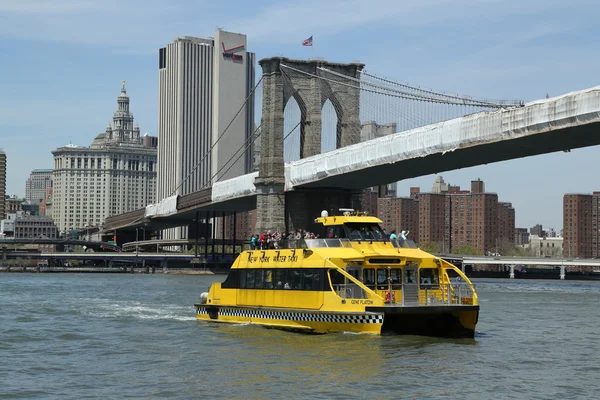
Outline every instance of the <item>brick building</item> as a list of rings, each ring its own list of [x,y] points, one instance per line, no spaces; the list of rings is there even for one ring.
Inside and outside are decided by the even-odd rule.
[[[515,245],[515,209],[513,208],[511,203],[505,202],[498,202],[498,239],[499,243],[504,244],[508,244]]]
[[[598,245],[599,212],[598,208],[600,195],[599,191],[592,194],[565,194],[563,198],[563,235],[564,239],[563,248],[563,253],[565,257],[571,257],[590,258],[600,256]]]
[[[499,202],[497,194],[493,193],[486,193],[484,182],[479,179],[471,182],[471,190],[461,190],[459,186],[455,186],[445,183],[439,176],[432,189],[437,193],[421,193],[419,187],[410,187],[410,193],[411,199],[417,199],[419,204],[418,209],[418,237],[414,236],[418,243],[433,242],[438,243],[441,252],[450,252],[461,246],[472,246],[479,253],[483,254],[488,251],[496,252],[504,245],[513,245],[515,240],[515,211],[511,203]]]
[[[410,231],[409,238],[414,240],[419,237],[419,202],[411,198],[401,198],[388,196],[390,197],[379,198],[377,207],[378,213],[378,218],[382,220],[382,226],[388,234],[395,230],[397,234],[403,230]]]

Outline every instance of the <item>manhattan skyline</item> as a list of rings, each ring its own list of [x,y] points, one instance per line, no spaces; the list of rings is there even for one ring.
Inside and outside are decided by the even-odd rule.
[[[248,50],[257,53],[257,59],[279,55],[301,59],[320,57],[336,62],[363,61],[367,70],[396,80],[451,93],[462,93],[481,98],[534,100],[595,86],[600,83],[595,67],[598,63],[594,15],[600,6],[590,1],[531,1],[514,7],[500,1],[454,3],[446,1],[370,1],[245,2],[234,1],[224,5],[203,2],[131,1],[124,4],[112,0],[101,2],[71,0],[48,2],[24,0],[11,4],[0,4],[0,48],[6,60],[0,67],[4,79],[0,80],[0,146],[7,154],[7,193],[24,196],[26,178],[32,169],[52,167],[51,150],[69,143],[87,146],[97,134],[103,131],[114,108],[114,96],[122,80],[126,80],[142,132],[157,136],[158,108],[158,50],[179,35],[210,37],[217,27],[248,35]],[[464,186],[478,177],[485,181],[487,191],[498,193],[500,199],[512,202],[516,210],[517,226],[529,228],[537,223],[559,230],[562,226],[562,201],[564,193],[589,193],[600,188],[595,182],[594,167],[599,148],[593,147],[451,171],[438,171],[448,183]],[[399,182],[398,193],[406,197],[410,186],[419,186],[429,191],[435,175]],[[302,47],[302,41],[312,35],[314,47]],[[121,15],[123,23],[112,23]]]

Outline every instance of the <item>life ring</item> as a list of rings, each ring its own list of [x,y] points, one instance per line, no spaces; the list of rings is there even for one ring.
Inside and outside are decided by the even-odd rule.
[[[396,301],[395,297],[395,293],[392,291],[390,296],[390,291],[386,291],[388,292],[385,292],[385,303],[390,303],[390,298],[391,296],[391,303],[395,303]]]

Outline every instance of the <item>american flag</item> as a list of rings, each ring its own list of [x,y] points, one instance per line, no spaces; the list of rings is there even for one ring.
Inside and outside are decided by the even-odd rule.
[[[313,36],[310,37],[302,42],[302,45],[305,46],[313,46]]]

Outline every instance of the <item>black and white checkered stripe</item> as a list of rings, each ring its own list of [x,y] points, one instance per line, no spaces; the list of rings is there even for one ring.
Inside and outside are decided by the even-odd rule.
[[[231,316],[251,318],[272,319],[279,320],[302,321],[321,322],[338,323],[379,324],[383,323],[383,315],[374,313],[370,314],[351,314],[317,313],[302,312],[282,311],[262,310],[258,309],[232,308],[218,307],[218,314],[224,316]],[[206,307],[197,307],[197,314],[208,314]]]

